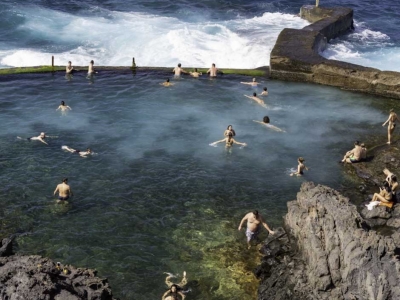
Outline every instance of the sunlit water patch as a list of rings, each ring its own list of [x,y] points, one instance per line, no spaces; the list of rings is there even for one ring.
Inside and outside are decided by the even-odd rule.
[[[302,182],[309,180],[339,188],[346,182],[342,177],[342,166],[337,163],[356,139],[363,140],[373,134],[381,134],[384,143],[386,132],[381,125],[386,118],[388,107],[379,99],[315,85],[294,84],[258,79],[262,84],[256,89],[239,83],[250,79],[239,76],[225,75],[214,80],[206,78],[173,80],[174,86],[167,88],[160,85],[168,75],[160,73],[121,74],[102,72],[91,81],[79,72],[68,82],[61,73],[2,77],[1,83],[0,120],[3,129],[0,133],[0,179],[2,183],[0,194],[1,235],[13,232],[28,232],[32,234],[18,239],[19,252],[47,256],[57,261],[98,269],[101,275],[109,278],[115,294],[124,299],[157,299],[165,292],[163,272],[188,273],[191,299],[254,299],[258,283],[251,272],[259,260],[256,249],[246,250],[244,233],[237,230],[241,218],[250,210],[259,209],[271,227],[280,227],[287,202],[294,199]],[[68,177],[75,196],[67,207],[55,205],[52,192],[63,177]],[[234,147],[227,151],[222,144],[210,148],[209,143],[222,139],[224,130],[231,123],[237,133],[236,140],[247,143],[247,147]],[[288,170],[295,167],[298,156],[303,156],[309,169],[304,178],[288,177]],[[264,99],[271,109],[263,108],[243,95],[259,92],[267,85],[271,95]],[[78,149],[92,148],[97,154],[86,158],[61,150],[63,144]],[[49,139],[48,146],[37,141],[18,140],[16,136],[29,137],[37,135],[43,131],[58,138]],[[284,129],[286,133],[273,132],[252,120],[261,120],[266,115],[270,116],[272,124]],[[65,115],[55,111],[62,99],[73,109]],[[389,104],[396,108],[396,101]]]

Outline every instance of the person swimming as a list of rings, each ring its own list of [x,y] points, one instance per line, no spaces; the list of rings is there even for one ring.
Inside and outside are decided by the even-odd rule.
[[[69,152],[78,154],[82,157],[86,157],[88,155],[93,154],[93,151],[89,148],[88,147],[86,151],[84,151],[76,150],[67,146],[62,146],[61,148],[64,150],[69,151]]]
[[[309,170],[304,164],[305,159],[303,157],[299,157],[298,160],[298,164],[297,171],[290,174],[290,176],[294,176],[294,175],[298,176],[302,176],[304,173],[304,169],[307,170]]]
[[[267,107],[263,100],[257,97],[257,95],[254,91],[253,96],[243,95],[246,97],[255,101],[259,104],[265,107]]]
[[[259,84],[256,80],[256,78],[253,78],[252,82],[241,82],[239,83],[253,86],[257,86]]]
[[[261,92],[260,96],[268,96],[268,94],[267,87],[264,87],[262,93]]]
[[[234,130],[233,129],[232,125],[228,125],[227,129],[224,131],[224,136],[227,137],[228,137],[229,133],[232,133],[232,136],[236,136],[236,134]]]
[[[189,72],[187,72],[182,68],[181,67],[181,63],[178,63],[177,67],[176,67],[171,71],[174,73],[175,77],[180,77],[182,73],[186,74]]]
[[[174,85],[174,83],[171,83],[169,79],[168,77],[165,82],[159,84],[162,85],[164,86],[167,87]]]
[[[166,272],[167,276],[165,280],[165,282],[169,289],[163,294],[162,299],[163,300],[179,300],[178,296],[180,296],[182,300],[186,299],[185,298],[185,294],[183,294],[189,291],[183,291],[183,290],[187,283],[186,271],[183,272],[183,277],[180,283],[176,284],[171,281],[172,278],[176,277],[175,275]]]
[[[16,137],[19,139],[31,141],[37,140],[47,145],[49,144],[44,140],[47,138],[51,136],[47,136],[44,132],[41,132],[39,136],[27,138],[23,138],[18,136]]]
[[[282,129],[270,124],[270,118],[268,116],[264,116],[262,123],[261,121],[253,120],[254,122],[259,123],[273,130],[280,132],[286,132],[283,130]]]
[[[213,146],[219,143],[224,142],[226,143],[226,147],[232,147],[234,143],[242,146],[247,146],[247,144],[245,143],[238,142],[233,139],[233,133],[231,132],[229,132],[227,137],[221,140],[212,143],[209,145]]]
[[[72,110],[70,106],[69,108],[68,104],[67,106],[64,101],[63,102],[62,100],[60,105],[56,110],[56,111],[61,110],[63,112],[67,111],[68,110]]]

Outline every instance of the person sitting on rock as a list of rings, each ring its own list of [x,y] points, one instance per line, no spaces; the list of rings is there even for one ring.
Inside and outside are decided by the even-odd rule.
[[[392,198],[392,191],[391,191],[389,183],[385,180],[383,183],[382,187],[380,187],[380,193],[374,193],[373,197],[371,201],[371,202],[378,201],[380,202],[379,205],[382,205],[390,207],[393,205]]]
[[[183,277],[180,283],[176,284],[172,283],[171,279],[176,277],[176,276],[170,273],[165,272],[167,275],[165,282],[169,288],[162,296],[162,300],[179,300],[178,295],[180,296],[182,300],[185,299],[185,295],[183,289],[186,284],[187,284],[186,271],[183,272]]]
[[[360,161],[361,157],[361,154],[362,150],[359,141],[355,141],[354,145],[355,147],[351,150],[347,152],[341,162],[344,163],[355,163]]]
[[[392,200],[395,204],[397,201],[397,194],[399,187],[399,182],[398,184],[396,175],[392,174],[390,178],[389,184],[392,192]]]

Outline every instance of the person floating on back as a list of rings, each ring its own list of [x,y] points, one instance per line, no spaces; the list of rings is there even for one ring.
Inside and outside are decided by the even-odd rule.
[[[267,107],[265,103],[262,99],[258,98],[256,93],[254,91],[253,96],[243,95],[246,97],[255,101],[259,104],[264,107]]]
[[[253,120],[254,122],[262,124],[268,128],[269,128],[276,131],[281,132],[286,132],[283,130],[282,129],[270,124],[270,118],[268,116],[264,116],[262,123],[261,121]]]
[[[300,176],[304,175],[304,170],[308,170],[310,169],[306,167],[304,163],[305,159],[303,157],[299,157],[298,160],[298,164],[297,171],[294,172],[289,175],[291,176],[295,176],[293,175]]]
[[[258,82],[256,82],[256,78],[253,78],[252,82],[241,82],[241,84],[245,84],[253,86],[257,86],[258,84]]]
[[[64,178],[61,184],[58,184],[53,194],[55,196],[58,191],[58,198],[57,203],[69,203],[65,201],[69,199],[69,197],[73,195],[72,191],[69,185],[68,184],[68,178]]]
[[[165,282],[169,289],[163,294],[162,299],[163,300],[179,300],[178,296],[180,296],[182,300],[186,299],[185,298],[185,294],[183,294],[189,291],[183,291],[183,290],[187,283],[186,271],[183,272],[183,277],[180,283],[176,284],[172,283],[171,279],[175,277],[177,277],[176,276],[170,273],[164,273],[168,275],[167,276]]]
[[[251,247],[251,241],[253,240],[257,240],[260,232],[260,226],[261,224],[267,229],[269,233],[273,235],[275,233],[269,227],[257,210],[252,211],[254,212],[250,212],[245,215],[241,221],[239,225],[238,230],[240,231],[245,221],[247,220],[247,226],[246,233],[248,249],[252,248]]]
[[[354,145],[355,147],[351,150],[346,153],[341,162],[344,163],[356,163],[360,161],[361,159],[362,149],[360,145],[359,141],[355,141]]]
[[[187,72],[183,69],[181,67],[181,63],[178,63],[177,67],[174,68],[172,72],[174,73],[175,77],[180,77],[182,73],[186,74],[189,72]]]
[[[396,125],[396,121],[398,120],[397,114],[395,113],[393,109],[391,109],[390,112],[388,119],[381,125],[384,126],[388,123],[388,140],[387,144],[391,144],[392,140],[392,135],[394,131]]]

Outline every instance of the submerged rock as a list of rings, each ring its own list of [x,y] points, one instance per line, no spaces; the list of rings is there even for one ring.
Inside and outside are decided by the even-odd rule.
[[[316,186],[309,182],[303,184],[297,196],[297,200],[288,202],[288,212],[285,218],[285,225],[286,233],[281,229],[274,239],[272,235],[265,241],[261,251],[264,255],[261,265],[257,268],[255,273],[261,280],[258,297],[259,300],[274,299],[311,299],[320,300],[327,299],[331,300],[340,299],[400,299],[400,262],[396,256],[400,251],[400,234],[396,231],[390,235],[382,236],[375,231],[369,230],[363,218],[358,212],[356,206],[350,203],[348,199],[333,189],[320,185]]]
[[[10,255],[12,256],[0,257],[0,299],[9,300],[15,299],[34,300],[44,299],[49,300],[76,300],[80,299],[105,300],[113,300],[111,289],[106,279],[97,278],[95,270],[77,268],[70,266],[58,266],[50,259],[35,255],[30,256]],[[9,248],[7,254],[8,256],[12,250],[10,247],[11,243],[6,244]],[[5,239],[7,243],[11,239]]]

